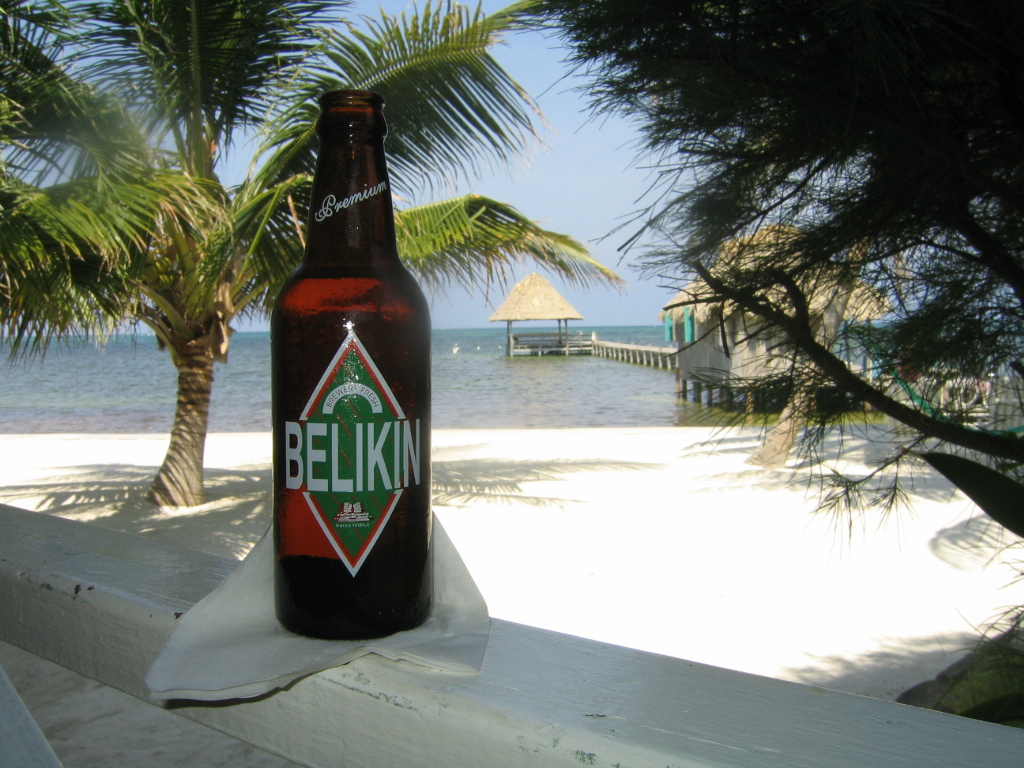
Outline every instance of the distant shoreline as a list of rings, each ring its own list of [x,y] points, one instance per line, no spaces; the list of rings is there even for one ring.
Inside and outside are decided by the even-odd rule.
[[[662,325],[658,323],[635,325],[594,325],[574,321],[569,327],[571,331],[582,331],[586,332],[610,329],[618,331],[630,329],[661,329]],[[496,322],[485,325],[454,328],[444,328],[434,327],[431,331],[446,333],[465,331],[469,332],[495,330],[506,331],[505,324]],[[145,327],[134,329],[128,329],[111,334],[109,339],[113,341],[135,338],[156,338],[151,330]],[[558,327],[553,324],[547,324],[543,321],[517,322],[513,327],[519,329],[528,330],[533,329],[544,330]],[[269,327],[259,329],[246,326],[235,331],[233,337],[239,335],[269,335]],[[71,335],[65,341],[72,343],[96,346],[99,342],[93,337]],[[9,346],[6,342],[0,342],[0,350]],[[62,342],[54,342],[56,350]]]

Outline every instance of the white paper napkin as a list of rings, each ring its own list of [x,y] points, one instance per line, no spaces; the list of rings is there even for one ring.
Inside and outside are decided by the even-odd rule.
[[[433,530],[434,592],[430,618],[418,628],[373,640],[341,641],[312,639],[290,633],[278,623],[274,608],[273,541],[269,530],[229,577],[179,619],[175,630],[144,679],[154,700],[187,699],[211,701],[258,696],[312,673],[343,664],[370,653],[442,671],[473,674],[480,670],[488,638],[490,622],[486,604],[446,532],[435,516]]]

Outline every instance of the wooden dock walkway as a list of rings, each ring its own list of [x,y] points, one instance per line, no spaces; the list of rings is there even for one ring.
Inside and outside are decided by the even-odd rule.
[[[508,356],[529,355],[590,355],[648,367],[674,371],[675,394],[681,400],[710,408],[716,407],[728,410],[765,411],[780,411],[784,405],[784,400],[756,398],[748,391],[732,387],[724,383],[715,383],[702,376],[702,372],[715,370],[721,363],[705,354],[698,356],[692,354],[692,347],[681,368],[679,349],[674,346],[652,346],[599,340],[595,332],[549,332],[509,334],[508,341]]]
[[[593,355],[634,364],[675,371],[675,394],[682,400],[709,407],[718,406],[732,409],[735,405],[735,393],[728,388],[711,386],[696,379],[685,379],[679,365],[680,359],[677,348],[668,346],[660,347],[614,342],[600,341],[595,338],[593,342]]]
[[[618,360],[630,363],[665,369],[676,369],[678,361],[677,349],[673,347],[660,347],[614,342],[600,341],[594,338],[592,355]]]
[[[616,342],[602,341],[598,339],[596,333],[586,334],[579,332],[514,333],[509,335],[507,341],[507,355],[512,356],[528,355],[532,356],[551,355],[591,355],[636,364],[665,369],[675,369],[677,365],[677,349],[673,347],[658,347]]]
[[[687,381],[682,378],[679,366],[679,350],[673,346],[652,346],[599,340],[596,333],[586,334],[580,332],[510,333],[507,339],[507,353],[510,357],[526,355],[590,355],[643,366],[675,371],[675,391],[677,396],[685,400],[701,404],[706,400],[708,406],[725,403],[731,406],[733,393],[726,390],[709,387],[697,381]]]

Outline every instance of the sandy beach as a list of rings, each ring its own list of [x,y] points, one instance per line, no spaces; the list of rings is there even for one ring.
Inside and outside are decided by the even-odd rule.
[[[904,510],[888,519],[872,508],[852,522],[814,513],[819,493],[806,466],[767,470],[744,463],[759,440],[757,430],[717,431],[697,428],[600,428],[547,430],[440,430],[433,433],[434,508],[475,578],[494,617],[718,666],[890,700],[962,658],[987,624],[1024,599],[1017,577],[1015,538],[988,522],[967,500],[929,470],[915,470]],[[201,507],[163,512],[144,501],[144,491],[166,449],[166,436],[0,435],[0,502],[240,559],[269,526],[270,434],[211,434],[206,457],[208,502]],[[67,766],[281,766],[289,764],[0,644],[0,661]],[[865,459],[886,446],[863,441],[848,447],[844,470],[866,471]],[[124,738],[112,745],[103,718],[117,718]]]

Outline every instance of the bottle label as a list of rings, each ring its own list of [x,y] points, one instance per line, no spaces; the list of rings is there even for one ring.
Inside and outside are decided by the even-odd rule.
[[[315,214],[316,221],[321,222],[333,215],[338,211],[352,206],[357,203],[381,194],[388,189],[388,181],[382,181],[373,186],[339,200],[332,194],[326,195]]]
[[[405,489],[420,484],[421,450],[420,420],[408,418],[349,322],[346,327],[349,332],[312,393],[297,422],[285,421],[284,439],[285,487],[302,492],[309,510],[337,554],[353,576],[358,572],[389,520]]]

